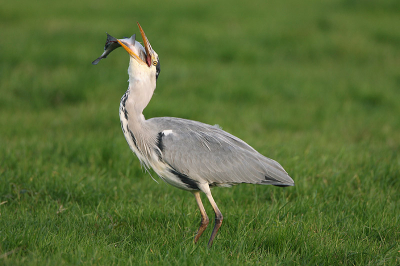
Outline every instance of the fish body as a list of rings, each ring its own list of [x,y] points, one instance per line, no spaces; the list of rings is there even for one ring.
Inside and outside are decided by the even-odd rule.
[[[121,45],[116,38],[115,38],[107,33],[107,39],[105,44],[104,51],[102,55],[92,62],[93,65],[97,65],[101,59],[103,59],[107,57],[111,52],[117,48],[121,47]],[[135,41],[135,34],[129,38],[119,39],[122,40],[126,40],[134,43]]]

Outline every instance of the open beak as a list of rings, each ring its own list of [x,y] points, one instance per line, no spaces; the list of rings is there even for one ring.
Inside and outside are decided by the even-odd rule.
[[[152,62],[157,62],[157,59],[155,58],[154,51],[151,46],[142,28],[138,22],[137,22],[143,41],[144,46],[146,53],[146,61],[144,61],[122,41],[118,40],[117,39],[118,42],[131,56],[136,59],[139,63],[147,65],[149,68],[152,64]]]

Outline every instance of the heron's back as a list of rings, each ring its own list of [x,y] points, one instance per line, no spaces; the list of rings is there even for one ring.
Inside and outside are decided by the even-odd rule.
[[[229,186],[234,184],[243,183],[261,184],[283,186],[293,186],[294,182],[279,163],[262,155],[246,143],[238,138],[228,133],[217,127],[194,121],[177,118],[165,117],[160,118],[153,118],[146,121],[154,133],[157,132],[157,144],[160,162],[165,164],[172,169],[168,173],[181,178],[190,180],[191,184],[186,185],[194,190],[196,183],[207,183],[211,186]]]

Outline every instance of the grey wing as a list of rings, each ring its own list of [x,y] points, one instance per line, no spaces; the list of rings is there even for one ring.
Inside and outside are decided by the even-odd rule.
[[[260,154],[246,143],[232,135],[218,128],[197,122],[180,119],[179,121],[181,125],[174,127],[169,134],[161,134],[159,140],[162,147],[162,159],[177,171],[200,183],[206,182],[212,186],[227,186],[240,183],[247,183],[283,186],[292,186],[294,183],[287,173],[279,163]]]

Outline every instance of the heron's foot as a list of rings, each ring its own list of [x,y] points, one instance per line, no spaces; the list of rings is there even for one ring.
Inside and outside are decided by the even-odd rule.
[[[212,246],[213,242],[214,239],[217,234],[218,231],[222,224],[223,218],[222,214],[220,213],[216,215],[215,220],[215,225],[211,235],[210,239],[208,243],[208,247],[210,248]]]
[[[202,234],[205,230],[207,227],[209,223],[209,219],[207,216],[206,218],[202,218],[201,220],[201,224],[195,237],[194,241],[196,244]]]

